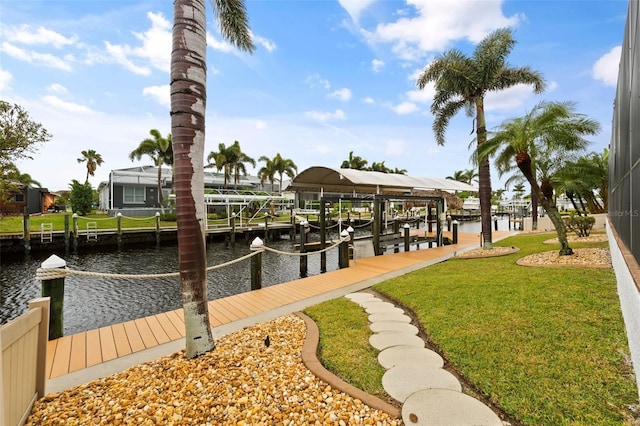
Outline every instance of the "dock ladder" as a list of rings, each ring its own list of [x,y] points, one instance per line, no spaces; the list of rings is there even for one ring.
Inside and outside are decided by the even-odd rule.
[[[51,223],[41,223],[41,243],[45,243],[46,242],[51,243],[52,241],[53,228],[53,224]]]
[[[97,224],[97,222],[87,222],[87,241],[92,240],[97,241],[98,237]]]

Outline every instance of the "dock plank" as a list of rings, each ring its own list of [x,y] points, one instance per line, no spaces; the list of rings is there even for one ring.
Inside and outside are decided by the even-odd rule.
[[[170,311],[166,313],[166,315],[180,335],[180,337],[185,337],[186,334],[184,320],[181,316],[178,315],[176,310],[172,311]]]
[[[124,327],[124,324],[120,323],[121,324],[115,324],[111,326],[112,332],[114,339],[115,348],[117,353],[117,357],[121,357],[132,353],[132,349],[130,344],[128,338],[126,331]]]
[[[100,344],[102,351],[102,358],[104,362],[114,359],[118,357],[112,328],[111,326],[107,326],[98,329],[100,337]]]
[[[71,352],[70,357],[69,372],[77,371],[86,368],[86,332],[82,332],[71,336],[72,337]]]
[[[71,351],[72,337],[70,336],[63,336],[57,340],[57,345],[51,371],[51,377],[56,377],[68,374],[69,370],[69,364]]]
[[[103,362],[101,345],[100,342],[100,334],[98,328],[93,330],[89,330],[86,335],[86,347],[87,351],[86,358],[88,367],[99,364]]]
[[[135,324],[143,342],[146,348],[149,348],[158,345],[158,342],[145,318],[140,318],[135,320],[134,319]]]
[[[154,316],[156,318],[167,335],[170,341],[176,340],[182,337],[180,333],[173,324],[171,320],[166,313],[161,313],[163,314],[158,314]]]
[[[150,316],[145,318],[144,318],[149,326],[150,330],[152,331],[153,335],[158,343],[161,344],[169,342],[170,340],[167,334],[162,327],[155,316]]]
[[[145,349],[144,343],[137,327],[134,321],[128,321],[123,324],[132,352],[137,352]]]
[[[47,342],[47,346],[46,369],[46,377],[49,378],[51,377],[53,362],[55,356],[57,345],[59,339],[54,339],[56,340],[51,340]]]

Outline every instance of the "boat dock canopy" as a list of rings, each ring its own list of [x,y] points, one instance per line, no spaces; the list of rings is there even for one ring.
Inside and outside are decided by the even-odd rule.
[[[287,190],[299,192],[316,192],[349,193],[391,195],[398,194],[409,195],[417,191],[432,190],[439,190],[451,192],[460,191],[470,191],[477,192],[478,189],[465,183],[447,179],[423,177],[416,177],[400,174],[385,173],[374,171],[366,171],[354,169],[333,168],[320,166],[313,166],[299,173],[292,181]]]

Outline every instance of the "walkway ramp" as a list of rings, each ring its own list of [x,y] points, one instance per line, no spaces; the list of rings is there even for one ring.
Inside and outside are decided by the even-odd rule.
[[[209,301],[209,317],[215,339],[248,326],[302,310],[310,306],[370,287],[385,280],[408,273],[445,260],[459,253],[479,246],[479,237],[475,234],[459,234],[459,244],[358,259],[349,267],[236,295]],[[62,337],[48,342],[46,370],[47,378],[47,393],[58,391],[124,370],[138,364],[180,351],[185,347],[185,328],[182,308],[172,311]],[[510,235],[506,230],[493,233],[495,241]]]

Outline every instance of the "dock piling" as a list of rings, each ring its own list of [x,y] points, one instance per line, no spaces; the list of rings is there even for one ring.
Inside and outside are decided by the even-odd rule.
[[[56,339],[62,337],[64,328],[63,323],[64,286],[65,280],[64,275],[61,277],[42,279],[42,297],[50,297],[49,326],[49,340]],[[47,270],[64,269],[67,262],[54,254],[42,263],[41,269],[45,271]]]
[[[262,288],[262,253],[264,249],[264,242],[257,236],[252,242],[250,246],[250,250],[259,251],[251,259],[251,290],[257,290]]]

